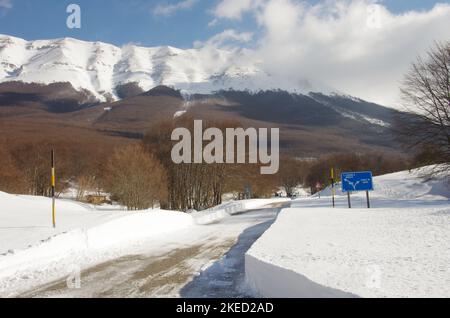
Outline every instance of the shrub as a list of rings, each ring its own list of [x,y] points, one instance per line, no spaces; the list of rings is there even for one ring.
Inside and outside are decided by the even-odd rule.
[[[115,151],[107,163],[104,176],[105,190],[130,210],[142,210],[154,207],[156,203],[165,198],[166,194],[166,176],[163,168],[157,159],[140,145],[133,144],[115,150]]]

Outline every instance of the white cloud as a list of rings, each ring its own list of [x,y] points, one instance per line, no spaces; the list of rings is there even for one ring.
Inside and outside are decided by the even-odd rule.
[[[162,16],[168,16],[172,15],[177,12],[182,10],[186,10],[191,8],[198,3],[199,0],[184,0],[173,4],[167,4],[169,3],[161,4],[157,5],[153,10],[153,14],[155,15]]]
[[[227,29],[227,30],[215,35],[209,39],[205,42],[198,41],[194,43],[194,46],[198,48],[199,47],[211,46],[216,47],[222,47],[229,43],[235,43],[237,42],[242,43],[246,43],[252,40],[253,34],[249,32],[245,32],[239,33],[235,30],[231,29]]]
[[[214,16],[219,19],[224,19],[222,18],[231,19],[241,19],[243,14],[247,11],[254,9],[259,5],[260,0],[221,0],[215,8],[213,12]]]
[[[264,66],[269,73],[295,81],[306,78],[314,82],[320,82],[337,90],[379,103],[391,105],[399,101],[399,85],[410,64],[418,54],[424,54],[434,41],[450,40],[450,4],[438,4],[428,11],[411,11],[400,14],[391,13],[381,2],[374,0],[324,0],[315,5],[308,4],[304,1],[290,0],[260,0],[257,6],[244,0],[246,5],[237,6],[234,11],[225,5],[236,1],[224,0],[222,10],[216,10],[215,19],[238,19],[244,12],[251,10],[263,35],[257,40],[258,44],[256,49],[252,50],[255,59],[263,61]]]
[[[0,8],[7,9],[13,8],[12,7],[12,1],[10,0],[0,0]]]

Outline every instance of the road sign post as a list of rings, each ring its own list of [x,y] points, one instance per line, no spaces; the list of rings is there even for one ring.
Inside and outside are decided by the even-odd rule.
[[[55,186],[56,182],[55,169],[55,153],[53,149],[52,148],[51,155],[51,185],[52,205],[52,218],[53,228],[56,228],[56,213],[55,194]]]
[[[332,193],[332,203],[334,209],[335,207],[335,187],[334,172],[334,168],[332,168],[331,171],[331,177]]]
[[[352,208],[351,203],[351,199],[350,192],[347,192],[348,200],[348,206],[350,210]]]
[[[374,187],[373,186],[373,177],[371,172],[351,172],[349,173],[343,173],[341,177],[342,181],[342,191],[347,193],[348,199],[348,204],[351,209],[351,199],[350,194],[353,192],[366,192],[367,206],[370,210],[370,202],[369,191],[373,191]]]

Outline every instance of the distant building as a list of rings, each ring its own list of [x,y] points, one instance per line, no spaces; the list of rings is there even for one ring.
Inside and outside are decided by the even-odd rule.
[[[109,203],[108,200],[107,196],[101,195],[89,195],[87,196],[86,197],[86,201],[91,204],[97,205],[101,205],[104,204]]]

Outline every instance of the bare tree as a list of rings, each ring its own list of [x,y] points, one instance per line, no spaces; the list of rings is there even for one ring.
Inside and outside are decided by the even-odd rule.
[[[285,156],[281,158],[280,165],[279,177],[281,186],[284,188],[288,197],[292,197],[295,195],[295,191],[298,186],[305,184],[306,178],[308,174],[310,164],[307,162],[301,161],[294,158]]]
[[[26,194],[28,189],[24,174],[20,171],[16,165],[6,144],[0,141],[0,191],[18,194]]]
[[[158,202],[166,198],[166,176],[163,168],[157,159],[152,155],[144,150],[142,146],[133,144],[116,150],[106,165],[105,182],[105,189],[112,194],[113,197],[126,206],[130,210],[141,210],[153,207]]]
[[[78,201],[82,201],[85,199],[87,192],[97,190],[97,188],[96,179],[94,175],[80,175],[76,180],[76,200]]]
[[[400,119],[398,127],[399,136],[404,145],[415,150],[417,152],[422,152],[426,149],[431,149],[435,157],[433,163],[442,163],[432,172],[448,171],[450,167],[450,41],[445,43],[437,43],[428,53],[425,57],[418,57],[416,62],[412,64],[410,71],[406,74],[401,90],[405,108],[409,114],[403,115]]]
[[[72,151],[67,143],[60,141],[56,141],[51,143],[46,141],[32,141],[17,145],[12,145],[11,155],[15,165],[21,172],[28,188],[27,194],[39,196],[50,196],[51,192],[50,169],[50,153],[52,149],[56,150],[56,169],[57,176],[56,181],[57,197],[68,188],[71,171],[70,164],[70,155]]]

